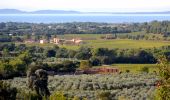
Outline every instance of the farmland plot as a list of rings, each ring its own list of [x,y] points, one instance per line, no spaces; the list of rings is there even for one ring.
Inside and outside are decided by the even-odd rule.
[[[157,76],[154,74],[148,74],[144,73],[138,74],[122,73],[124,74],[111,75],[113,74],[107,75],[100,74],[92,75],[61,75],[63,76],[56,75],[52,77],[51,75],[49,78],[48,87],[51,93],[53,93],[57,91],[63,92],[67,97],[72,97],[76,96],[82,98],[84,97],[88,99],[89,100],[96,100],[99,93],[105,92],[109,92],[110,93],[109,98],[111,98],[111,100],[122,98],[133,100],[140,100],[153,99],[154,92],[156,87],[155,86],[158,80],[159,80]],[[15,78],[12,80],[7,80],[7,82],[11,83],[12,86],[22,90],[27,91],[29,90],[26,85],[27,78]]]

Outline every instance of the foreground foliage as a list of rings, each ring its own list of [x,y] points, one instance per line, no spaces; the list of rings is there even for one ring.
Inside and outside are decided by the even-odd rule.
[[[10,86],[10,84],[6,84],[5,82],[1,81],[0,82],[0,100],[15,100],[16,99],[17,89],[15,88]]]
[[[161,56],[159,59],[160,67],[159,68],[159,72],[161,80],[158,84],[157,97],[155,97],[159,100],[169,100],[170,98],[170,67],[169,62],[166,58],[165,56]]]
[[[72,98],[77,97],[81,99],[83,98],[87,98],[89,100],[95,100],[100,97],[104,98],[109,95],[109,98],[114,99],[122,98],[138,100],[139,99],[145,99],[149,98],[152,99],[154,94],[155,88],[155,86],[158,80],[159,80],[155,74],[147,74],[145,73],[137,74],[123,73],[125,74],[113,75],[61,75],[63,76],[56,75],[53,77],[49,77],[48,83],[48,87],[53,96],[56,91],[61,91],[66,98]],[[26,85],[27,78],[15,78],[12,80],[7,80],[6,82],[10,83],[13,87],[16,87],[22,91],[29,90],[29,89]]]

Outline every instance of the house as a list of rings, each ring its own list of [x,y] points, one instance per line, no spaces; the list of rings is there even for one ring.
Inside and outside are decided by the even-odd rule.
[[[58,38],[54,38],[52,39],[51,39],[50,43],[53,43],[58,45],[59,44],[63,44],[72,45],[76,45],[74,44],[78,45],[82,43],[82,40],[80,39],[74,39],[74,38],[70,40],[62,39]]]
[[[107,67],[109,68],[99,68],[99,72],[102,73],[118,73],[119,72],[118,68],[111,68]]]
[[[74,38],[70,40],[66,40],[65,43],[66,44],[78,45],[82,43],[82,40],[80,39],[76,39]]]
[[[75,42],[75,44],[80,44],[84,41],[80,39],[76,39]]]
[[[54,38],[53,39],[51,42],[51,43],[58,44],[63,44],[65,40],[66,39]]]
[[[84,70],[76,70],[75,74],[77,75],[82,74],[110,74],[119,73],[119,69],[118,68],[114,68],[106,67],[107,68],[103,67],[105,68],[91,68]]]
[[[105,39],[116,39],[117,37],[117,35],[116,34],[112,35],[114,34],[106,34]]]
[[[27,39],[29,40],[26,40],[23,42],[28,43],[35,43],[35,41],[31,39]]]
[[[65,39],[64,44],[69,45],[73,45],[75,43],[71,40],[66,40]]]
[[[47,41],[43,39],[41,39],[40,41],[40,45],[41,44],[47,43]]]

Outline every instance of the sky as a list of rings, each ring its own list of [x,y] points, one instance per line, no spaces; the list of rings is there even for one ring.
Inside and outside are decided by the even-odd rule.
[[[72,10],[86,12],[151,12],[166,11],[170,11],[170,0],[0,0],[0,9],[17,9],[26,11],[45,10]]]

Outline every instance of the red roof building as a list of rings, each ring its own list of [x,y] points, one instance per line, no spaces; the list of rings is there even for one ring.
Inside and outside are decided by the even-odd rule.
[[[89,68],[91,69],[83,70],[77,70],[75,74],[79,73],[79,75],[81,71],[81,74],[109,74],[118,73],[119,71],[119,69],[115,68]]]

